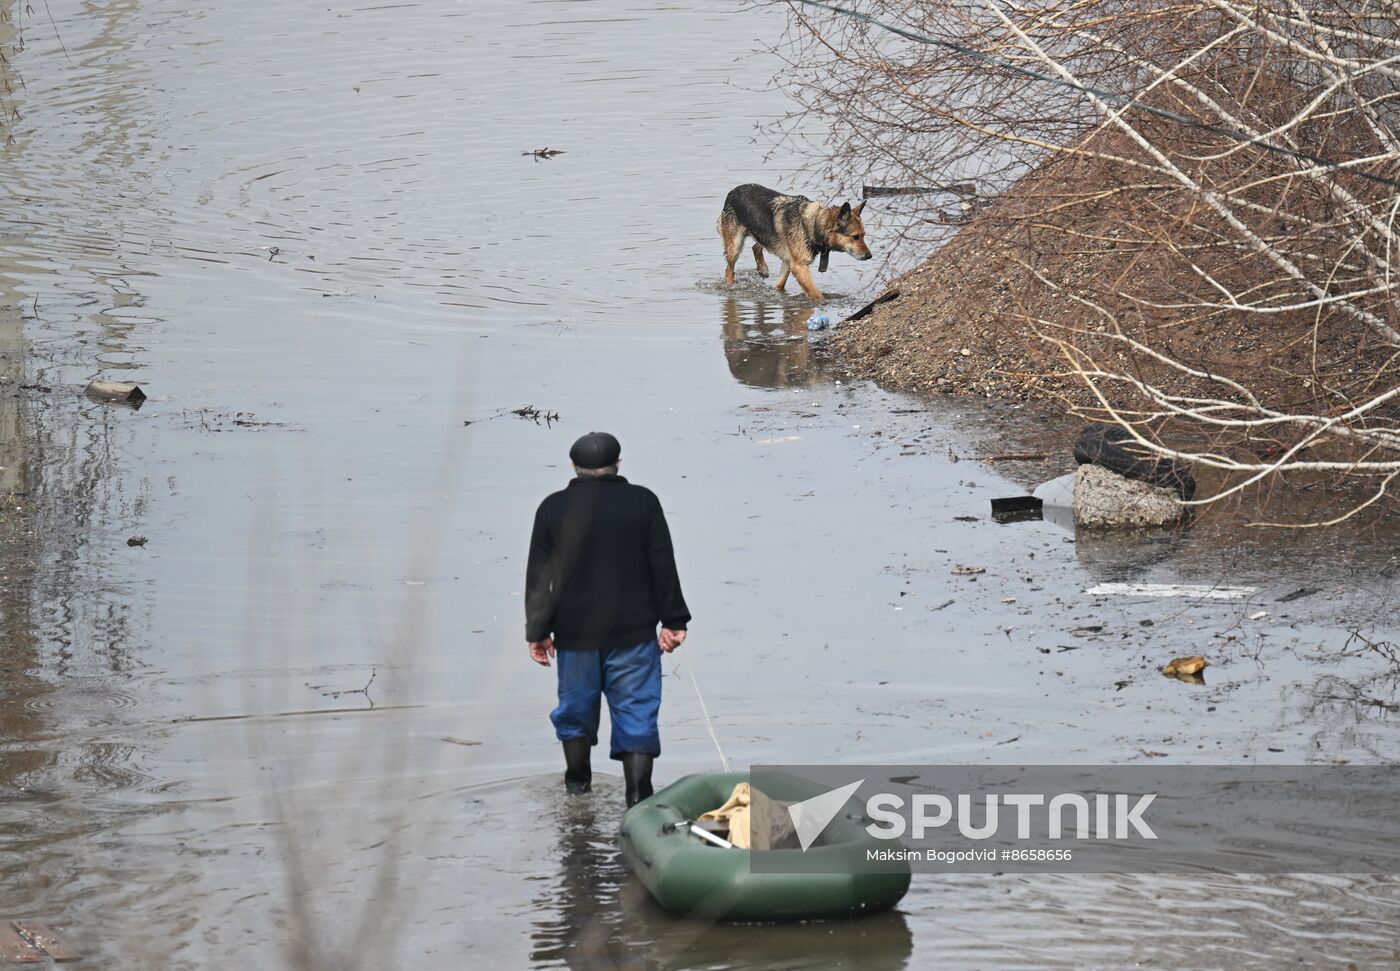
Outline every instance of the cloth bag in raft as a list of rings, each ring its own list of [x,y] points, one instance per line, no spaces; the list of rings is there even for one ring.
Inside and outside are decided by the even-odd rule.
[[[795,844],[795,831],[787,808],[790,803],[770,799],[759,790],[752,789],[749,783],[738,783],[723,805],[700,816],[700,821],[724,821],[728,827],[728,838],[734,847],[761,850],[787,848],[789,844]]]

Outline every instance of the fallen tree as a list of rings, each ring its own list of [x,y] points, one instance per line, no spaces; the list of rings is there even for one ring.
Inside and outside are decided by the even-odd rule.
[[[1222,484],[1193,500],[1210,504],[1284,475],[1364,483],[1366,496],[1307,525],[1330,523],[1386,499],[1400,474],[1400,319],[1396,218],[1400,208],[1400,46],[1393,5],[1213,0],[1188,3],[1088,0],[1031,6],[998,0],[971,3],[870,0],[857,13],[791,0],[790,30],[781,47],[797,117],[818,115],[833,133],[825,167],[879,185],[977,185],[977,202],[927,194],[897,196],[905,246],[941,248],[901,294],[938,289],[940,269],[980,276],[980,287],[961,287],[961,304],[928,297],[934,320],[892,300],[841,338],[847,347],[873,334],[862,352],[872,373],[900,341],[893,320],[916,346],[936,346],[943,323],[955,337],[931,356],[957,355],[972,369],[987,347],[957,346],[971,313],[988,329],[1027,336],[1015,353],[994,354],[998,383],[1061,397],[1083,417],[1119,424],[1154,453],[1219,471]]]

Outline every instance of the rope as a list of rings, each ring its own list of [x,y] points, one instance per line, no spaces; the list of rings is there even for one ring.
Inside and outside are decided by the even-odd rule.
[[[686,667],[696,694],[707,729],[719,755],[721,763],[725,772],[731,771],[729,762],[721,746],[713,726],[694,674],[693,667],[687,662]]]
[[[1228,129],[1138,101],[1128,96],[1044,74],[964,45],[923,35],[914,31],[884,22],[864,13],[817,0],[789,0],[789,2],[824,9],[867,24],[916,42],[946,49],[1025,77],[1092,95],[1106,102],[1134,108],[1181,125],[1205,131],[1242,144],[1254,146],[1269,152],[1308,162],[1319,167],[1329,169],[1345,168],[1354,163],[1332,160],[1303,151],[1269,143]],[[1351,170],[1356,177],[1400,189],[1400,180],[1374,175],[1358,170]]]

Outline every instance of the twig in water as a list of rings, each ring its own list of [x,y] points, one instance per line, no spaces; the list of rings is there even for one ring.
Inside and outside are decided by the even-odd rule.
[[[532,405],[527,405],[520,408],[514,409],[510,413],[519,417],[532,420],[537,425],[542,419],[548,427],[552,427],[552,423],[559,420],[558,412],[541,411]]]
[[[240,713],[221,715],[179,717],[170,719],[172,724],[292,717],[373,713],[378,713],[425,708],[425,703],[394,705],[360,708],[307,709],[267,712]]]
[[[1354,643],[1358,642],[1367,650],[1378,654],[1392,664],[1400,664],[1400,645],[1387,641],[1374,641],[1362,635],[1359,629],[1351,629],[1349,637],[1343,648],[1344,651],[1348,650]]]
[[[344,695],[360,693],[365,696],[371,708],[375,705],[369,693],[370,688],[377,676],[377,669],[372,669],[371,677],[363,687],[358,689],[330,690],[322,690],[323,697],[338,699]],[[324,686],[309,686],[316,690],[321,690]]]
[[[542,420],[548,428],[554,423],[560,421],[560,416],[558,412],[537,409],[531,404],[513,409],[499,409],[494,413],[482,419],[464,419],[463,426],[469,426],[479,421],[485,421],[501,417],[507,413],[521,418],[532,420],[537,426]]]

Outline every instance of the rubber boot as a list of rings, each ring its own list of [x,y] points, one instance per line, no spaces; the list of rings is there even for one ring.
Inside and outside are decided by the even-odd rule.
[[[626,804],[629,808],[654,794],[651,779],[653,763],[653,755],[638,753],[624,753],[622,757],[626,792]]]
[[[562,742],[566,764],[564,779],[567,793],[571,795],[581,795],[591,791],[591,766],[590,762],[591,746],[588,738],[573,738]]]

